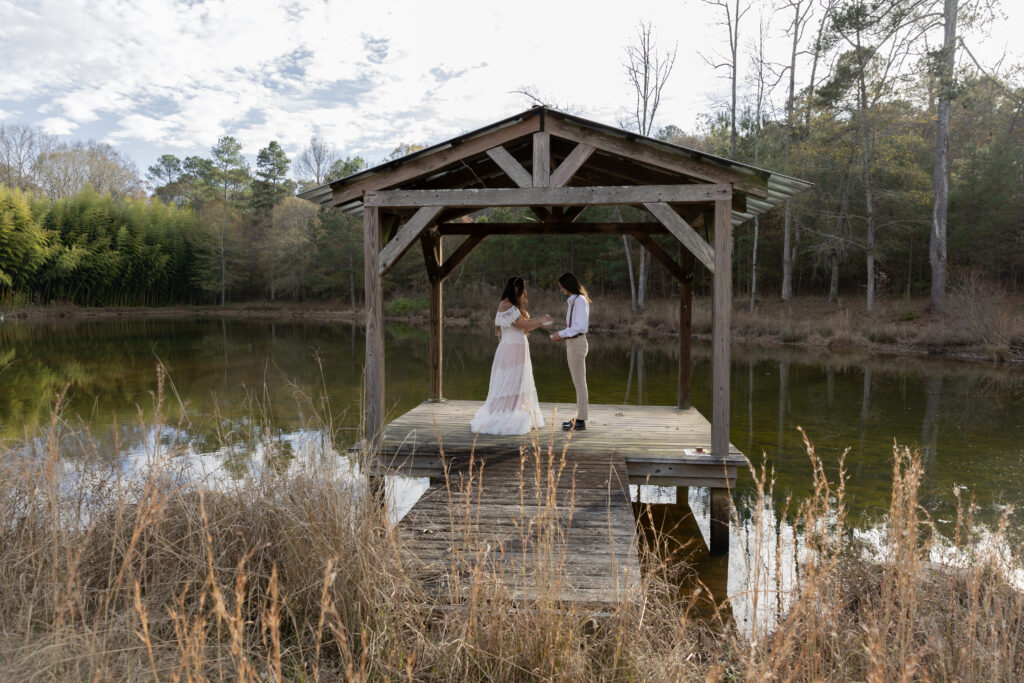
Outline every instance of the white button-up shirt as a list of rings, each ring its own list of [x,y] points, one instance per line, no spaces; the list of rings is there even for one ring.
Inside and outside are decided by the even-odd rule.
[[[580,295],[570,295],[567,299],[566,328],[558,332],[559,337],[564,338],[571,338],[588,332],[589,323],[590,305],[586,298]]]

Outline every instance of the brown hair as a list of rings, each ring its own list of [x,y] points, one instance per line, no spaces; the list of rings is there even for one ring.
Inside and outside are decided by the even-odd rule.
[[[570,294],[581,295],[589,304],[591,300],[585,287],[579,281],[573,273],[565,273],[558,278],[559,284],[567,290]]]

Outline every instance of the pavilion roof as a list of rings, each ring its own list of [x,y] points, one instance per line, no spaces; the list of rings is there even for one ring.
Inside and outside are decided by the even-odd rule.
[[[597,185],[661,185],[696,182],[729,182],[743,202],[734,205],[732,223],[737,225],[765,213],[794,195],[813,186],[811,182],[638,134],[545,107],[534,107],[523,112],[418,151],[300,193],[300,197],[325,206],[335,206],[347,212],[362,212],[362,192],[389,189],[413,189],[510,187],[510,180],[487,153],[488,149],[501,145],[528,169],[532,162],[532,133],[546,129],[551,135],[552,165],[566,157],[579,142],[591,145],[596,149],[568,184],[576,186]]]

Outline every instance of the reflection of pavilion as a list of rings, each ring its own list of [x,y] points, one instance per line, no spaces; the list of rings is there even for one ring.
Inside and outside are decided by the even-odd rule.
[[[735,465],[743,459],[729,444],[731,271],[732,226],[763,213],[807,187],[806,182],[637,135],[538,106],[517,116],[304,193],[304,198],[363,215],[366,306],[365,426],[369,453],[382,455],[377,468],[393,465],[440,472],[442,452],[459,474],[473,455],[485,461],[484,488],[459,499],[450,486],[433,488],[414,508],[403,526],[413,548],[429,563],[447,559],[444,537],[455,532],[453,508],[457,502],[479,521],[473,527],[504,551],[515,546],[503,533],[529,522],[518,483],[521,438],[485,437],[474,446],[468,425],[476,404],[442,402],[442,289],[444,280],[488,235],[631,235],[680,282],[680,352],[678,408],[591,406],[591,426],[564,446],[561,434],[552,453],[565,453],[567,469],[558,480],[558,496],[571,495],[587,514],[570,518],[564,534],[569,588],[558,593],[563,599],[616,600],[623,582],[633,586],[639,575],[626,482],[648,479],[671,485],[711,487],[711,552],[728,551],[728,503],[725,487],[735,482]],[[430,283],[431,330],[430,401],[390,423],[385,422],[382,278],[417,241],[421,246]],[[690,340],[693,269],[697,260],[713,274],[712,375],[712,423],[690,407]],[[652,221],[591,223],[580,219],[588,207],[626,205],[646,211]],[[464,217],[487,207],[528,207],[538,220],[518,223],[464,223]],[[522,558],[534,550],[523,546],[508,552]],[[446,256],[444,241],[464,237]],[[573,417],[567,405],[559,410],[563,417]],[[711,453],[687,453],[698,446]],[[566,500],[553,506],[564,511]]]

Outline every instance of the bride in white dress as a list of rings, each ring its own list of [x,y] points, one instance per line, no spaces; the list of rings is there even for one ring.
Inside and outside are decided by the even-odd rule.
[[[484,404],[477,412],[471,423],[471,430],[475,433],[503,435],[520,435],[545,425],[539,406],[526,333],[539,327],[551,324],[552,319],[549,314],[536,319],[530,319],[527,310],[527,299],[524,280],[518,276],[510,279],[505,287],[495,320],[500,339],[492,365],[488,395]]]

